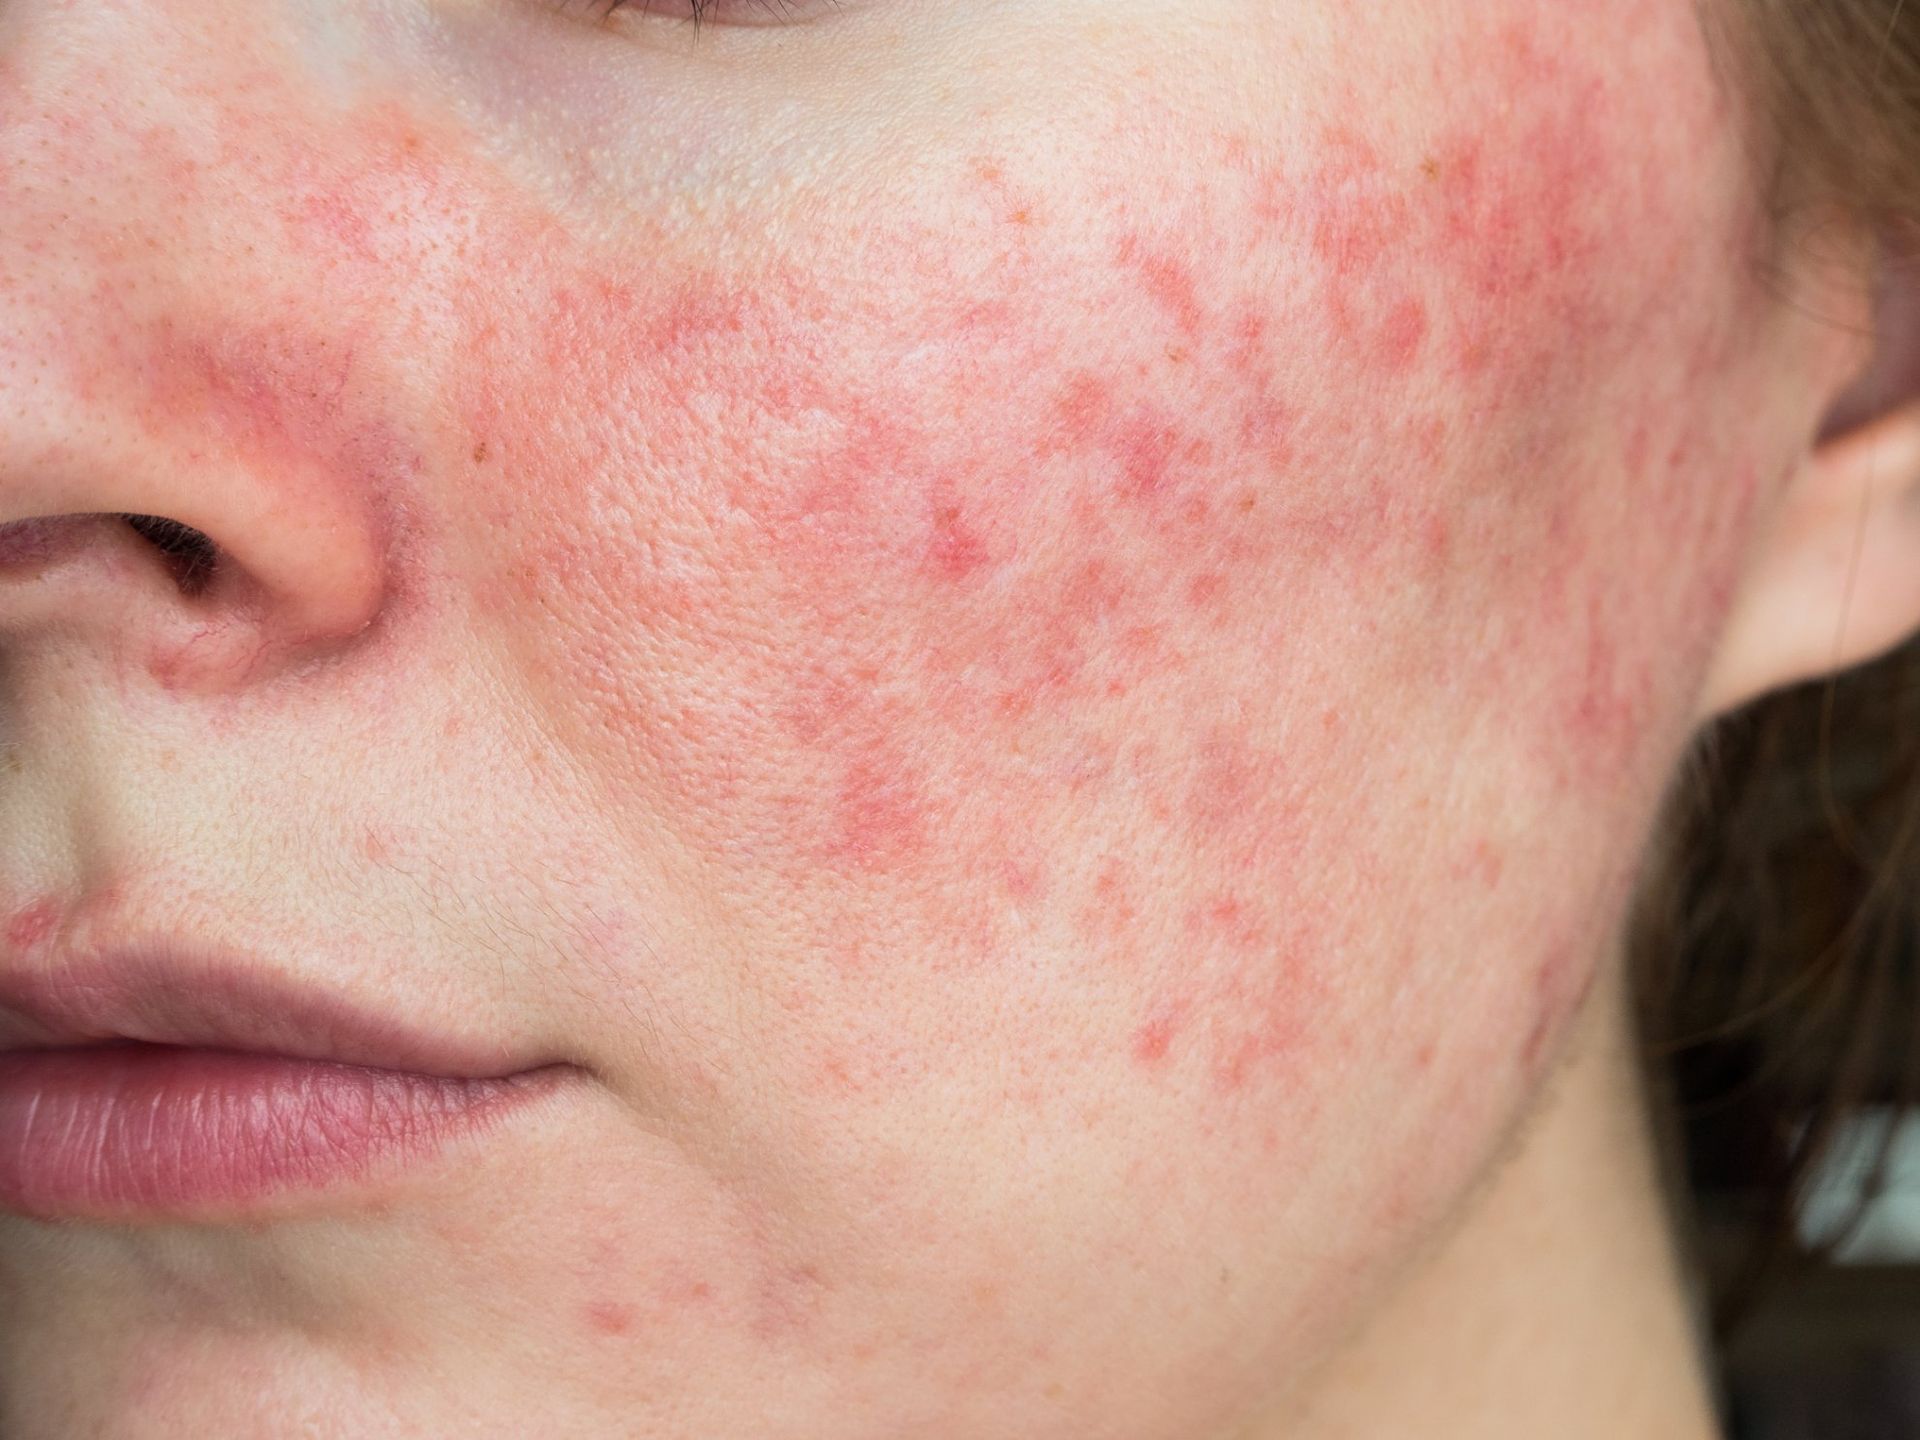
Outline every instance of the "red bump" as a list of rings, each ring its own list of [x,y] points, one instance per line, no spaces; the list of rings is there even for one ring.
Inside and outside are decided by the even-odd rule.
[[[1133,1054],[1136,1060],[1144,1065],[1149,1065],[1166,1058],[1174,1029],[1172,1018],[1160,1015],[1142,1026],[1134,1033]]]

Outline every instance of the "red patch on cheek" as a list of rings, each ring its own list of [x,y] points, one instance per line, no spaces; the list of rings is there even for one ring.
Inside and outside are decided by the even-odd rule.
[[[1009,858],[1001,862],[1006,896],[1017,901],[1030,901],[1044,898],[1047,890],[1046,873],[1040,861]]]
[[[1210,441],[1180,423],[1174,413],[1148,398],[1132,399],[1123,411],[1118,402],[1116,386],[1096,374],[1082,373],[1067,378],[1054,402],[1055,430],[1038,444],[1042,456],[1102,457],[1105,461],[1121,498],[1151,506],[1177,495],[1189,494],[1189,480],[1211,478],[1204,473],[1215,452]]]
[[[1612,783],[1630,764],[1646,732],[1655,699],[1649,659],[1624,650],[1608,608],[1608,597],[1595,591],[1587,596],[1572,639],[1578,672],[1570,676],[1571,692],[1565,711],[1567,743],[1563,769],[1571,776],[1595,784]]]
[[[1142,288],[1181,334],[1191,339],[1201,335],[1206,319],[1191,265],[1186,260],[1168,250],[1157,249],[1136,232],[1129,232],[1121,237],[1117,247],[1119,262],[1137,273]]]
[[[1428,330],[1428,319],[1425,306],[1417,299],[1409,298],[1398,303],[1388,315],[1380,333],[1378,358],[1384,369],[1402,372],[1412,366],[1419,356]]]
[[[788,812],[799,839],[814,831],[814,838],[802,844],[804,862],[811,867],[827,861],[834,869],[884,873],[912,862],[945,825],[951,802],[937,793],[925,766],[911,757],[910,739],[920,733],[911,709],[880,693],[881,671],[861,665],[844,674],[818,667],[793,676],[794,694],[782,713],[784,742],[801,746],[807,775],[824,776],[833,803],[820,807],[817,785],[809,780],[791,796]]]
[[[896,748],[881,741],[849,762],[841,783],[839,799],[840,831],[831,853],[864,869],[896,864],[920,852],[926,840],[926,805],[917,777],[910,772]]]
[[[1111,443],[1120,461],[1127,491],[1135,498],[1151,500],[1168,489],[1170,468],[1181,441],[1173,425],[1157,416],[1141,415],[1130,419],[1118,428]]]
[[[1173,781],[1165,803],[1149,800],[1189,836],[1201,874],[1249,877],[1206,889],[1188,886],[1179,939],[1168,946],[1170,973],[1127,1042],[1134,1065],[1152,1072],[1172,1063],[1203,1065],[1218,1093],[1231,1094],[1287,1071],[1323,1041],[1313,1018],[1326,1009],[1330,991],[1322,960],[1342,947],[1340,915],[1317,897],[1305,877],[1325,872],[1289,764],[1312,768],[1330,761],[1331,732],[1283,753],[1259,748],[1233,727],[1220,727],[1198,740],[1186,779]],[[1108,867],[1094,880],[1095,913],[1105,925],[1126,899],[1119,870]],[[1300,888],[1296,894],[1267,876],[1292,878]]]
[[[932,570],[938,578],[951,582],[963,581],[976,574],[987,565],[989,557],[985,542],[967,520],[964,511],[957,502],[944,496],[936,500],[933,512],[929,557]]]
[[[377,260],[374,224],[356,197],[334,190],[307,195],[281,209],[290,229],[303,236],[318,236],[325,250],[347,255],[364,263]]]
[[[17,954],[24,954],[39,944],[52,932],[59,914],[58,902],[50,898],[44,898],[25,905],[8,918],[4,931],[5,940],[8,950]]]
[[[1291,1063],[1302,1055],[1313,1034],[1308,1016],[1326,1001],[1326,992],[1307,957],[1276,946],[1270,950],[1245,945],[1236,969],[1201,968],[1170,995],[1162,997],[1130,1037],[1129,1054],[1137,1068],[1154,1072],[1192,1053],[1207,1066],[1214,1086],[1222,1095],[1240,1091],[1264,1068]],[[1241,926],[1241,940],[1255,933],[1254,927]]]
[[[1181,808],[1192,834],[1217,864],[1243,873],[1271,865],[1291,866],[1305,862],[1307,811],[1281,761],[1230,731],[1220,729],[1198,744],[1194,768],[1181,796]],[[1304,747],[1299,757],[1306,765],[1314,762]]]
[[[1149,1020],[1136,1031],[1133,1041],[1132,1053],[1136,1061],[1143,1065],[1152,1065],[1166,1057],[1176,1028],[1174,1017],[1167,1015],[1158,1015]]]
[[[631,1330],[637,1314],[635,1307],[608,1300],[596,1300],[587,1303],[583,1310],[583,1317],[588,1329],[598,1334],[608,1336],[624,1335]]]

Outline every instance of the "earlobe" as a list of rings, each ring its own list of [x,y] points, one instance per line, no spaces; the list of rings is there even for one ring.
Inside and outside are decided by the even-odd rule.
[[[1701,695],[1696,717],[1703,723],[1772,690],[1847,669],[1896,647],[1920,628],[1920,400],[1911,400],[1866,423],[1819,441],[1782,494],[1769,529],[1758,538]]]

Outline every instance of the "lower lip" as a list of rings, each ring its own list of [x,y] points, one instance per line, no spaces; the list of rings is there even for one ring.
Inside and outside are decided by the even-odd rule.
[[[0,1053],[0,1209],[43,1218],[133,1218],[235,1206],[288,1192],[336,1187],[398,1162],[418,1161],[541,1092],[550,1072],[486,1079],[455,1079],[279,1056],[139,1044]]]

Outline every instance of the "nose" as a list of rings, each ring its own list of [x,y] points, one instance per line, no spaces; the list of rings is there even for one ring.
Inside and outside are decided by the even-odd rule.
[[[267,39],[235,43],[236,28],[267,25],[276,6],[145,0],[78,6],[54,0],[18,0],[0,28],[0,653],[51,647],[137,667],[170,688],[228,689],[352,642],[378,617],[387,588],[394,484],[411,462],[399,428],[378,417],[359,344],[273,217],[272,173],[258,159],[289,123],[261,72],[276,63]]]

